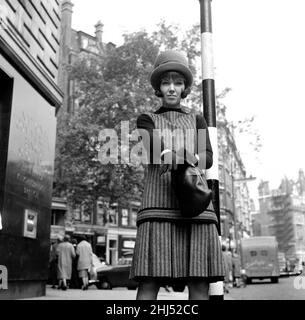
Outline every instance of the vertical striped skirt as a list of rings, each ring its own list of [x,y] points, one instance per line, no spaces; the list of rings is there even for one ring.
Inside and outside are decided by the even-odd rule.
[[[130,278],[139,281],[152,277],[167,280],[183,280],[193,277],[205,278],[210,282],[222,281],[224,276],[224,264],[219,237],[215,224],[199,224],[182,222],[152,221],[148,221],[139,225],[137,235],[133,260],[130,273]]]

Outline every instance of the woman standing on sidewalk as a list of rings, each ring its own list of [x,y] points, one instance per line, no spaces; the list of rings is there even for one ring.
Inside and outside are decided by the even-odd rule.
[[[162,101],[162,106],[155,112],[143,114],[137,119],[137,128],[149,132],[142,136],[144,145],[150,155],[149,163],[145,172],[145,184],[141,208],[138,213],[137,224],[138,228],[136,243],[130,276],[139,283],[137,300],[156,300],[161,286],[178,284],[183,285],[188,285],[190,300],[208,299],[209,283],[223,280],[224,272],[223,259],[216,226],[218,222],[211,203],[206,211],[194,218],[186,218],[181,215],[178,203],[171,184],[171,171],[178,169],[177,160],[194,164],[204,163],[203,169],[211,169],[213,162],[213,154],[205,120],[202,116],[186,110],[180,103],[189,94],[193,81],[193,77],[185,57],[177,51],[167,51],[162,53],[157,57],[150,81],[155,93]],[[172,131],[176,129],[186,130],[192,129],[195,134],[197,128],[205,131],[205,141],[197,147],[186,144],[184,149],[177,152],[162,140],[155,129]],[[186,151],[186,147],[190,150],[197,150],[197,155]],[[187,143],[194,143],[194,137]],[[158,151],[153,147],[162,146]],[[149,137],[149,141],[145,141],[145,136]],[[171,162],[164,160],[170,158]]]
[[[75,251],[73,246],[70,242],[70,236],[66,235],[63,242],[59,244],[57,248],[58,262],[58,272],[59,286],[59,290],[60,288],[63,290],[67,290],[67,280],[71,280],[72,270],[72,262],[75,257]]]

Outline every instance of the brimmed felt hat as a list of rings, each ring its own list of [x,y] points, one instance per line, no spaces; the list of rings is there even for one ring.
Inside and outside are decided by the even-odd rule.
[[[191,71],[188,65],[188,62],[185,56],[179,52],[171,50],[169,50],[159,54],[156,60],[154,65],[154,69],[150,76],[150,81],[152,86],[155,90],[159,90],[160,80],[161,75],[166,72],[173,71],[181,73],[185,77],[186,81],[186,89],[192,86],[193,82],[193,76]]]

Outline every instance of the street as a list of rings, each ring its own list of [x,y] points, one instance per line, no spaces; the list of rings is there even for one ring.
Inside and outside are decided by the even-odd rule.
[[[41,297],[32,299],[25,299],[28,300],[132,300],[130,301],[136,300],[136,290],[129,290],[125,288],[117,288],[110,290],[99,290],[92,284],[87,291],[83,291],[78,289],[70,289],[66,291],[59,290],[57,289],[53,289],[49,286],[47,286],[47,292],[45,297]],[[161,288],[158,298],[158,300],[187,300],[188,293],[186,291],[182,293],[178,292],[166,292],[164,288]]]
[[[280,278],[280,279],[278,284],[271,284],[269,280],[262,281],[254,280],[252,284],[246,286],[246,288],[231,288],[229,294],[225,294],[225,300],[305,300],[305,288],[297,289],[294,287],[295,281],[295,277]],[[47,286],[47,292],[46,297],[42,297],[28,300],[135,300],[136,296],[136,290],[128,290],[124,288],[119,288],[111,290],[97,290],[95,286],[91,286],[88,291],[85,291],[72,289],[65,291],[50,288],[50,286]],[[187,288],[183,293],[175,292],[167,292],[162,288],[159,293],[158,300],[188,300],[188,295]]]
[[[273,284],[268,280],[254,280],[252,284],[246,286],[246,288],[231,288],[229,294],[230,297],[234,300],[305,300],[305,289],[295,289],[294,284],[296,277],[292,276],[294,277],[280,278],[278,284]]]

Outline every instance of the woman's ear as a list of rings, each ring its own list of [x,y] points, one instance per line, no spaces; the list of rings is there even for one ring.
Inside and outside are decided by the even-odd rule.
[[[155,95],[159,98],[163,98],[163,95],[161,91],[160,90],[156,90],[155,93]]]
[[[190,86],[189,88],[188,88],[182,92],[181,97],[183,99],[184,99],[190,94],[191,90]]]

